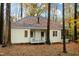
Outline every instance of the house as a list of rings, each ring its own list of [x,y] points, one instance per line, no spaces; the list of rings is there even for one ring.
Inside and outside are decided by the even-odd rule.
[[[33,16],[29,16],[27,17],[26,17],[11,24],[11,43],[45,43],[46,41],[46,37],[47,23],[47,18],[41,17],[40,16],[39,22],[38,24],[38,20],[37,17]],[[52,22],[54,21],[50,20],[50,41],[51,43],[56,42],[61,42],[62,44],[63,41],[61,33],[62,25],[61,24],[57,22]]]

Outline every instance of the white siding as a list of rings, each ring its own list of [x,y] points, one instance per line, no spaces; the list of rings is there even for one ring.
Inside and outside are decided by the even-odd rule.
[[[51,43],[56,42],[62,42],[61,35],[61,30],[50,30],[50,41]],[[53,37],[53,31],[57,31],[57,36]]]
[[[31,30],[30,29],[11,29],[11,43],[30,43],[32,39],[39,40],[43,39],[44,41],[46,38],[46,32],[43,30],[33,30],[33,33],[34,37],[30,37],[30,32]],[[44,37],[42,39],[41,35],[41,31],[44,31]],[[27,30],[28,32],[27,31],[28,35],[27,36],[29,37],[25,37],[25,31]]]
[[[30,38],[30,29],[11,29],[11,43],[28,43]],[[28,37],[25,37],[25,30],[29,31],[28,32]]]
[[[39,30],[33,30],[34,34],[33,32],[34,37],[30,37],[30,32],[31,30],[30,29],[11,29],[11,43],[28,43],[32,41],[30,41],[31,39],[40,40],[41,39],[46,40],[46,30]],[[56,42],[63,42],[63,39],[61,39],[61,30],[50,30],[50,41],[51,43]],[[53,31],[57,31],[57,37],[53,37]],[[44,37],[42,39],[41,35],[41,32],[43,31],[44,33]],[[28,34],[26,38],[25,36],[25,31],[27,30],[28,32]],[[68,41],[67,38],[66,41]]]

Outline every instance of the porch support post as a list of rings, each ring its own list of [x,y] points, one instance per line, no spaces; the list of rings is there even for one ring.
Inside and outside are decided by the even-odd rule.
[[[28,39],[30,43],[30,32],[31,30],[29,28],[28,32],[27,36],[28,34]]]

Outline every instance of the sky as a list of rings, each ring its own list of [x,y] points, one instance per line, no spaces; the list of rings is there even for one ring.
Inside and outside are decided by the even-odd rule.
[[[61,18],[62,16],[62,4],[58,3],[57,6],[57,15],[59,16],[56,16]],[[51,7],[51,11],[53,8],[55,3],[53,4],[52,2]],[[52,11],[51,15],[51,17],[53,13]]]
[[[12,15],[17,16],[17,12],[19,17],[21,12],[20,11],[20,4],[18,3],[12,3],[11,6],[11,15],[14,16]],[[58,3],[58,4],[57,8],[58,6],[57,13],[58,17],[61,18],[62,16],[62,4]],[[54,4],[56,3],[51,3],[51,9],[53,9],[53,4]],[[42,14],[42,16],[45,16],[45,14]],[[22,15],[25,17],[25,14]],[[52,12],[51,15],[52,17]],[[23,13],[25,13],[24,11]]]
[[[20,4],[16,3],[12,3],[11,6],[11,15],[13,16],[18,14],[16,13],[20,14]]]

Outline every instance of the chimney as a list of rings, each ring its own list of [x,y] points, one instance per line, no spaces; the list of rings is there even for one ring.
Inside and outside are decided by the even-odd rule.
[[[39,24],[40,23],[39,20],[39,16],[37,16],[37,23]]]

